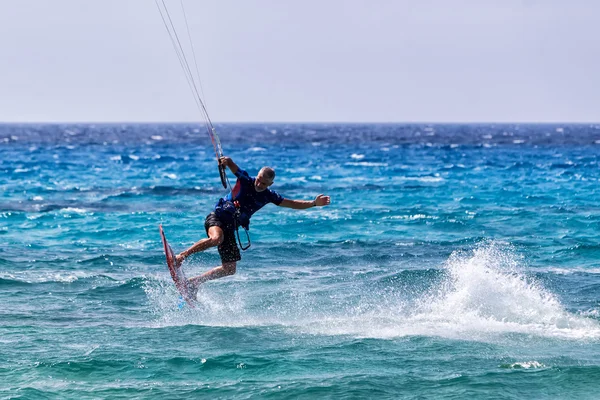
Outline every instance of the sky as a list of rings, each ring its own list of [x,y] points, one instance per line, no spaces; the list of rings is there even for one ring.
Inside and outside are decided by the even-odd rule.
[[[202,96],[213,122],[600,122],[600,0],[586,0],[183,0],[202,84]],[[203,121],[154,0],[0,0],[0,122],[191,122]],[[179,0],[165,0],[182,41],[187,44],[187,32]],[[194,60],[190,47],[185,44],[189,60]]]

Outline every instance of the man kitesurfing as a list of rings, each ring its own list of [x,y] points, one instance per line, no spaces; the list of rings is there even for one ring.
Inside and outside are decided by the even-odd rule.
[[[250,246],[248,231],[251,216],[268,203],[273,203],[279,206],[295,209],[305,209],[318,206],[330,205],[330,196],[318,195],[311,201],[285,199],[276,192],[269,189],[275,178],[275,171],[269,167],[263,167],[255,177],[251,177],[248,173],[237,166],[231,158],[224,156],[220,141],[201,96],[200,78],[190,32],[182,0],[181,7],[194,57],[197,79],[194,75],[167,6],[164,0],[154,0],[169,36],[199,110],[204,118],[208,135],[213,145],[218,163],[221,182],[224,188],[230,188],[230,193],[218,201],[213,210],[205,219],[205,228],[208,238],[201,240],[176,256],[167,240],[161,224],[159,228],[169,270],[174,283],[186,302],[192,306],[196,296],[199,285],[207,281],[231,275],[236,272],[236,264],[241,258],[236,239],[242,249],[246,249]],[[181,265],[187,257],[193,254],[217,246],[223,264],[193,278],[186,279]],[[227,179],[225,168],[229,168],[237,178],[236,185],[232,188]],[[239,226],[245,230],[248,238],[248,246],[242,246],[239,236]]]
[[[248,230],[251,216],[257,211],[267,204],[272,203],[278,206],[301,210],[330,204],[330,197],[320,194],[311,201],[287,199],[269,188],[274,183],[275,171],[269,167],[263,167],[254,178],[240,168],[230,157],[220,157],[220,165],[228,167],[237,178],[236,184],[228,195],[220,199],[216,204],[213,211],[205,219],[205,229],[208,237],[197,242],[189,248],[176,256],[177,268],[188,257],[195,253],[217,246],[222,264],[196,277],[187,280],[193,298],[199,285],[207,281],[235,274],[237,261],[241,260],[240,251],[236,242],[236,233],[239,241],[239,226]]]

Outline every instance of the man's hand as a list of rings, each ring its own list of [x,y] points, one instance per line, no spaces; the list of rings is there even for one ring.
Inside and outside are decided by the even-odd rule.
[[[330,196],[326,196],[322,194],[319,194],[315,199],[313,203],[316,206],[325,206],[330,204]]]
[[[231,166],[231,165],[233,162],[231,158],[229,157],[224,156],[219,158],[219,164],[223,166]]]

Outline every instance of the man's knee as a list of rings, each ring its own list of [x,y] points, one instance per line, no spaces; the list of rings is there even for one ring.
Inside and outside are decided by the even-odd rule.
[[[222,265],[224,272],[228,275],[232,275],[236,273],[236,262],[233,262],[229,263],[223,263]]]
[[[214,236],[216,237],[211,237],[209,238],[211,245],[211,247],[215,247],[220,245],[223,241],[223,236]]]
[[[224,238],[224,234],[222,229],[216,226],[214,226],[209,229],[208,234],[211,245],[212,246],[218,246],[223,242]]]

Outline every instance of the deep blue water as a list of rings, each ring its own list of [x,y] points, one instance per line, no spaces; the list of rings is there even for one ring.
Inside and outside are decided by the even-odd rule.
[[[287,198],[308,200],[321,193],[331,195],[332,206],[300,211],[268,205],[253,217],[250,231],[253,247],[242,255],[237,275],[204,284],[198,296],[198,309],[178,308],[178,297],[165,265],[157,226],[162,223],[176,252],[205,237],[203,219],[226,190],[221,187],[211,144],[203,128],[190,125],[0,125],[0,396],[6,398],[239,398],[479,398],[483,399],[564,398],[595,399],[600,391],[600,125],[321,125],[265,124],[217,126],[226,153],[253,175],[265,164],[278,171],[274,189]],[[188,275],[198,274],[220,263],[215,248],[191,258],[184,264]]]

